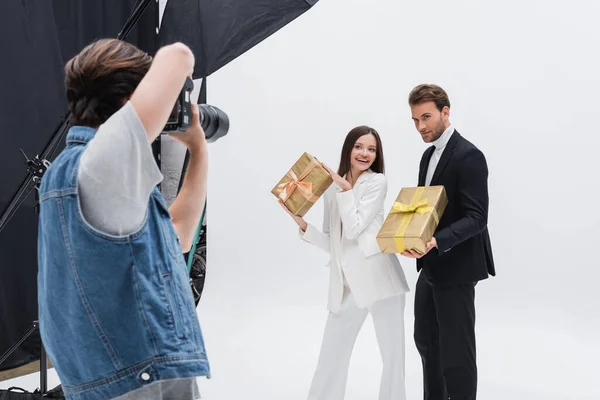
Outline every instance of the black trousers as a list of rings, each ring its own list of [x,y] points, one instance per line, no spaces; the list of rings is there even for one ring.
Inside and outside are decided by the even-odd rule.
[[[421,271],[415,289],[415,316],[414,339],[422,360],[423,370],[424,400],[475,400],[477,389],[474,289],[476,282],[467,284],[444,286],[433,285]]]

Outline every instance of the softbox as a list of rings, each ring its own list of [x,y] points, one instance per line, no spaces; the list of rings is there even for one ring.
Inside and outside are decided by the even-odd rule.
[[[319,0],[182,0],[176,1],[170,0],[166,5],[159,34],[159,46],[180,41],[190,47],[195,56],[194,79],[205,78],[253,47],[310,9]]]

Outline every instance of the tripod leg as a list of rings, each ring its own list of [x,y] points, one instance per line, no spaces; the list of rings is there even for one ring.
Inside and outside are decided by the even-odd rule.
[[[46,394],[47,392],[47,357],[45,349],[43,344],[40,339],[41,350],[40,351],[40,390],[42,395]]]
[[[38,323],[39,322],[35,321],[34,322],[27,332],[6,352],[1,356],[0,357],[0,365],[7,359],[8,359],[13,352],[37,329]]]

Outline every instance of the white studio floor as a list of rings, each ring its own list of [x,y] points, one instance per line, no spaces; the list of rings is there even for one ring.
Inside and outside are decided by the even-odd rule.
[[[240,282],[219,293],[216,288],[206,290],[199,309],[213,374],[212,380],[200,379],[203,398],[209,400],[301,400],[305,398],[317,357],[322,330],[326,316],[319,291],[326,288],[321,283],[309,299],[299,285],[277,292],[261,290],[258,286],[243,289]],[[600,400],[600,385],[595,384],[597,372],[596,367],[600,354],[597,338],[592,334],[595,327],[569,322],[567,318],[547,317],[543,310],[517,310],[512,314],[478,308],[479,400]],[[368,318],[358,338],[350,368],[346,400],[374,400],[377,396],[381,368],[372,321]],[[409,399],[422,399],[420,362],[412,340],[412,293],[408,295],[406,319],[407,327],[407,387]],[[33,374],[10,381],[0,383],[0,387],[20,386],[33,391],[39,384],[39,374]],[[49,372],[49,389],[59,384],[55,370]],[[243,290],[249,301],[240,302],[238,296],[228,296],[226,292],[242,294]],[[533,321],[525,316],[535,313],[539,318]],[[281,301],[277,304],[272,303],[275,298]]]

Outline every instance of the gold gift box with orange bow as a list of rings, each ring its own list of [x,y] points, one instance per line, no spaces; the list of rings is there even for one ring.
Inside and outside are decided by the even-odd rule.
[[[271,193],[283,201],[286,206],[293,214],[303,217],[306,213],[329,187],[333,182],[333,180],[328,172],[321,164],[318,160],[308,153],[304,153],[272,190]]]
[[[426,251],[426,245],[432,238],[448,202],[446,191],[443,186],[428,186],[424,187],[416,187],[402,188],[377,236],[377,241],[382,253],[401,253],[408,249],[412,249],[422,254]]]

